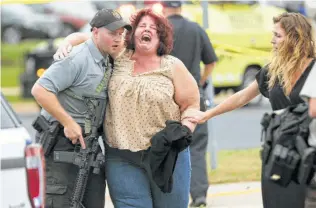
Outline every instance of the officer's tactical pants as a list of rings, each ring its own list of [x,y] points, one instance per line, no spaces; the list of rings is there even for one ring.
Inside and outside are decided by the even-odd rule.
[[[315,208],[316,206],[316,172],[314,176],[314,177],[311,182],[311,183],[307,188],[306,196],[305,201],[305,208]]]
[[[47,157],[45,157],[46,163],[46,203],[45,208],[66,208],[71,206],[71,200],[78,171],[78,167],[76,165],[65,163],[57,163],[53,161],[53,152]],[[105,204],[105,168],[103,167],[98,175],[91,172],[88,180],[83,202],[84,208],[104,208]],[[72,152],[74,150],[74,146],[69,139],[62,136],[58,136],[58,141],[54,149],[60,151],[68,151]]]

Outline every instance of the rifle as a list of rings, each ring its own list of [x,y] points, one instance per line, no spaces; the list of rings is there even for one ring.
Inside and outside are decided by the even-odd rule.
[[[86,149],[79,148],[79,152],[76,147],[74,152],[58,151],[54,151],[54,161],[59,162],[63,162],[75,164],[79,167],[79,171],[76,180],[73,192],[71,208],[77,208],[84,207],[82,203],[87,183],[91,170],[95,174],[99,174],[101,168],[105,162],[105,157],[102,152],[98,152],[99,147],[98,136],[99,138],[98,129],[102,125],[104,117],[106,102],[106,98],[102,96],[91,95],[87,95],[83,97],[84,102],[88,108],[85,120],[85,135],[84,140],[86,145]]]

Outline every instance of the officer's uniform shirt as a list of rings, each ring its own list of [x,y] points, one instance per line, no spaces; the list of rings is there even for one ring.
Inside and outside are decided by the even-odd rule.
[[[69,95],[69,93],[66,94],[66,90],[70,91],[76,95],[81,97],[85,94],[89,95],[94,94],[106,97],[105,86],[101,89],[96,90],[103,78],[106,68],[104,65],[107,64],[106,60],[100,52],[92,40],[90,39],[79,45],[72,50],[68,57],[59,61],[53,63],[42,76],[38,79],[37,83],[49,91],[55,94],[63,107],[74,119],[78,124],[84,124],[85,113],[87,109],[84,102]],[[42,109],[41,113],[47,120],[51,121],[56,120],[44,109]]]
[[[173,15],[168,17],[169,21],[172,23],[174,31],[174,47],[171,55],[175,56],[181,60],[199,84],[201,77],[200,64],[201,60],[204,64],[209,64],[217,61],[217,57],[215,53],[209,38],[204,29],[200,27],[197,23],[189,21],[183,17],[179,15]]]
[[[300,94],[303,98],[307,98],[308,101],[308,98],[316,98],[316,81],[315,83],[316,77],[316,65],[315,63],[313,67],[311,70],[310,74],[309,74],[301,91]],[[311,123],[310,124],[310,135],[308,141],[310,146],[316,147],[316,119],[313,119]]]

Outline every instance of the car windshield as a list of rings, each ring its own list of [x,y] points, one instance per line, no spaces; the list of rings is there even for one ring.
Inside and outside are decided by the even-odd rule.
[[[136,5],[136,2],[138,1],[101,1],[93,0],[92,3],[93,3],[99,7],[100,10],[101,6],[103,8],[113,9],[117,9],[120,6],[125,4],[129,4]]]
[[[1,125],[0,123],[1,129],[14,128],[15,128],[15,124],[11,118],[7,111],[4,107],[4,106],[1,105]]]

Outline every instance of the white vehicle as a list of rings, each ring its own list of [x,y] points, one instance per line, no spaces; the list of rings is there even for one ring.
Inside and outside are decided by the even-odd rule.
[[[9,104],[5,99],[1,92],[0,100],[1,106],[0,140],[1,148],[0,146],[1,170],[0,175],[1,179],[0,186],[0,208],[44,208],[45,198],[45,177],[44,160],[42,147],[38,144],[33,144],[29,134],[21,124],[21,122]]]

